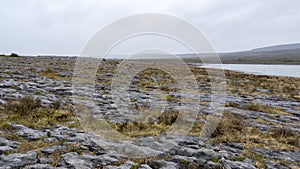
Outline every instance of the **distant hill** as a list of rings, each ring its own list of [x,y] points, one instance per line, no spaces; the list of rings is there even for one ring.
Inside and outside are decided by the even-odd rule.
[[[272,46],[260,48],[258,48],[246,51],[227,53],[219,53],[220,58],[223,64],[283,64],[300,65],[300,43],[295,43],[293,44],[288,44]],[[191,63],[197,63],[201,62],[195,55],[189,54],[184,54],[186,55],[181,55],[181,56],[186,62]],[[209,57],[209,54],[199,54],[204,57]]]
[[[289,50],[294,51],[300,51],[300,43],[297,43],[293,44],[287,44],[272,46],[260,48],[254,49],[251,51],[256,52],[263,52],[278,51],[285,51]]]

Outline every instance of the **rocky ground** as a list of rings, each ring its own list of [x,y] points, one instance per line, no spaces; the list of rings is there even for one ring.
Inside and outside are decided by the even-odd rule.
[[[92,110],[92,116],[96,119],[105,119],[113,129],[127,136],[136,138],[125,141],[118,141],[108,140],[101,136],[97,136],[94,131],[100,128],[94,128],[97,122],[83,123],[81,116],[83,111],[79,112],[75,111],[72,96],[72,78],[76,58],[66,57],[0,57],[0,168],[74,168],[78,169],[91,168],[133,168],[224,168],[229,169],[242,168],[271,168],[275,169],[300,168],[300,79],[295,78],[281,77],[258,76],[226,71],[227,96],[222,120],[209,139],[202,138],[200,133],[210,113],[210,99],[211,88],[210,79],[204,69],[189,65],[197,81],[197,88],[200,93],[181,93],[175,80],[165,72],[154,69],[150,69],[140,73],[134,77],[130,86],[129,110],[118,106],[112,95],[110,85],[116,69],[120,61],[110,60],[101,65],[97,72],[95,88],[92,98],[98,107]],[[177,135],[165,133],[178,117],[178,109],[182,106],[200,97],[198,104],[200,108],[197,117],[191,120],[193,126],[187,135]],[[149,113],[154,116],[135,123],[129,114],[138,116],[140,111]],[[84,104],[86,108],[93,108],[89,99],[83,98],[79,102]],[[149,109],[149,100],[154,104],[155,112]],[[163,110],[158,110],[162,105],[167,107]],[[123,94],[121,89],[119,95]],[[180,70],[176,64],[176,69]]]

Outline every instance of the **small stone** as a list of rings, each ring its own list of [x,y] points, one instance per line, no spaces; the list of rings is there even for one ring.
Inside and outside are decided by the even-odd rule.
[[[162,160],[157,160],[159,161],[149,161],[148,164],[150,166],[153,168],[168,169],[177,169],[179,168],[177,164],[173,162],[170,162]]]
[[[82,159],[78,156],[78,153],[74,152],[70,152],[72,153],[69,153],[62,155],[63,160],[66,165],[67,168],[84,169],[91,169],[95,168],[95,166],[91,161]]]
[[[45,138],[44,141],[44,142],[48,143],[52,143],[58,141],[58,139],[54,137],[47,137],[49,138]]]
[[[297,162],[300,161],[300,153],[296,151],[297,152],[276,151],[278,150],[270,150],[258,148],[254,149],[253,151],[256,153],[260,155],[264,156],[268,158],[287,161],[293,162]]]
[[[4,138],[0,138],[0,146],[8,146],[13,148],[17,148],[21,143],[19,142],[8,140]]]
[[[23,169],[55,169],[55,168],[47,164],[37,164],[33,165],[27,166]]]
[[[68,147],[62,146],[53,146],[49,147],[43,148],[41,150],[42,153],[47,154],[49,155],[54,153],[55,151],[60,150],[66,149]]]
[[[8,146],[0,146],[0,155],[10,151],[14,149]]]
[[[128,169],[132,168],[132,167],[137,165],[137,164],[131,161],[126,161],[125,163],[120,166],[107,166],[103,168],[106,169]]]
[[[231,161],[223,159],[221,161],[225,169],[256,169],[256,167],[254,167],[254,166],[250,164],[237,161]]]
[[[149,165],[145,164],[141,165],[140,164],[139,169],[152,169]]]
[[[39,162],[42,164],[50,164],[54,162],[55,161],[51,158],[41,157],[43,158],[39,158]]]
[[[29,141],[39,140],[40,139],[45,136],[46,136],[46,133],[43,132],[38,130],[34,130],[30,128],[26,127],[22,125],[12,124],[14,123],[9,123],[14,130],[18,130],[16,131],[16,135],[17,135],[24,138]]]

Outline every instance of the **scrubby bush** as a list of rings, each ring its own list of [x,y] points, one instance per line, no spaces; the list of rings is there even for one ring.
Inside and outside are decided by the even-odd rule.
[[[239,115],[234,114],[229,112],[225,112],[222,119],[217,127],[212,134],[212,137],[221,137],[226,136],[224,137],[229,137],[233,135],[236,135],[242,131],[246,127],[245,125],[245,121],[243,117]]]
[[[54,72],[51,67],[47,67],[43,72],[44,73],[53,73]]]
[[[19,57],[19,55],[15,53],[11,53],[10,57]]]
[[[300,134],[295,132],[288,128],[284,127],[281,127],[271,130],[271,136],[277,140],[278,141],[287,144],[292,145],[296,147],[300,148]]]
[[[176,120],[179,114],[179,111],[165,111],[167,112],[163,112],[158,118],[158,123],[161,124],[168,125],[172,125]]]
[[[0,110],[4,114],[0,118],[0,129],[6,129],[10,127],[7,124],[7,122],[11,122],[17,124],[21,124],[34,129],[48,128],[56,124],[60,124],[68,122],[76,122],[66,126],[80,128],[78,121],[76,119],[76,115],[69,111],[59,109],[58,105],[52,108],[52,107],[47,108],[41,106],[41,101],[37,99],[34,99],[30,97],[25,97],[18,100],[10,101],[8,103],[4,109]]]
[[[6,108],[9,112],[18,114],[22,116],[24,116],[28,114],[41,107],[41,101],[37,99],[34,99],[30,97],[25,97],[23,98],[22,98],[17,101],[9,101]]]

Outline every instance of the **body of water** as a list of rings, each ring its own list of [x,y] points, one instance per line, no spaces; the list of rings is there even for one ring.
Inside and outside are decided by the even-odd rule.
[[[252,74],[263,75],[277,76],[296,77],[300,78],[300,65],[268,65],[248,64],[221,64],[223,65],[216,64],[212,64],[210,65],[200,66],[202,67],[211,68],[215,68],[236,71]]]

